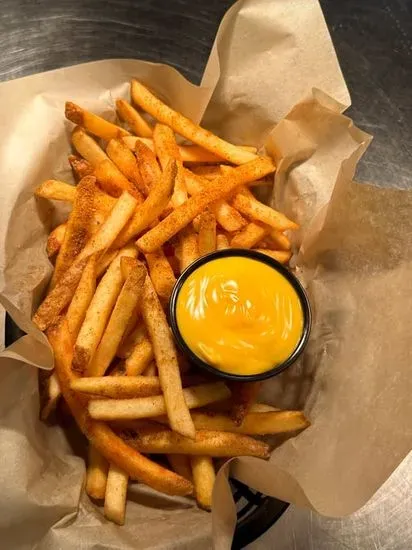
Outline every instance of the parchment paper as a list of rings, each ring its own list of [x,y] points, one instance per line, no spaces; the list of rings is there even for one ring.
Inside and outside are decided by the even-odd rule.
[[[212,526],[210,515],[198,510],[191,500],[166,497],[136,483],[131,489],[124,528],[109,523],[82,492],[84,462],[68,431],[38,422],[37,370],[32,367],[52,368],[52,356],[43,336],[29,320],[44,291],[51,270],[44,251],[47,233],[64,214],[60,205],[33,198],[33,190],[42,180],[53,177],[72,181],[67,162],[70,125],[63,119],[64,101],[70,99],[105,116],[114,117],[114,98],[127,96],[130,77],[138,76],[169,103],[197,121],[205,112],[204,124],[236,143],[265,145],[278,164],[272,202],[300,223],[302,228],[294,238],[296,271],[308,289],[315,314],[311,341],[302,361],[264,386],[261,398],[280,407],[303,407],[313,426],[276,449],[268,463],[248,458],[236,459],[230,464],[231,474],[267,494],[332,515],[348,514],[364,504],[410,450],[412,441],[410,368],[412,320],[409,305],[412,288],[412,197],[410,192],[378,188],[353,182],[356,165],[371,139],[341,113],[350,101],[320,9],[315,0],[247,0],[234,5],[223,20],[200,88],[192,85],[171,68],[132,60],[103,61],[37,75],[0,85],[0,111],[3,131],[0,146],[0,222],[1,302],[28,335],[1,354],[0,391],[0,526],[4,547],[16,549],[177,548],[211,548]],[[213,540],[216,548],[229,548],[236,515],[227,482],[228,466],[220,472],[214,489]]]

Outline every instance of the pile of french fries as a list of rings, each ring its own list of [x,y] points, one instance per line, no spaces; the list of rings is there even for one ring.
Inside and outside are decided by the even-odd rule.
[[[79,427],[89,441],[89,459],[85,489],[92,499],[104,499],[104,516],[119,524],[124,524],[128,483],[136,480],[169,495],[194,495],[200,507],[210,511],[215,473],[214,459],[241,456],[269,457],[269,445],[249,436],[291,432],[303,429],[309,424],[301,411],[281,411],[255,402],[259,384],[227,384],[197,372],[176,349],[164,311],[178,275],[199,256],[226,247],[256,248],[286,264],[290,257],[290,242],[284,232],[298,227],[288,217],[256,200],[249,187],[261,184],[275,169],[272,159],[258,155],[255,148],[233,145],[212,134],[162,103],[140,81],[131,81],[132,104],[120,98],[116,103],[118,116],[125,126],[116,125],[68,101],[65,116],[76,125],[71,136],[74,152],[68,157],[77,185],[48,179],[35,190],[36,197],[71,203],[72,209],[66,223],[53,229],[47,241],[47,254],[55,265],[48,292],[34,316],[34,323],[46,334],[55,354],[55,369],[47,380],[41,417],[46,420],[62,396]],[[187,140],[178,146],[175,134]]]

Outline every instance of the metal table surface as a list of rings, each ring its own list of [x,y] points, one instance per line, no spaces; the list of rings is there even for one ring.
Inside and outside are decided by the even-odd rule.
[[[133,57],[172,64],[194,82],[199,82],[219,21],[233,0],[108,0],[104,3],[98,0],[0,0],[0,81],[72,64],[105,58]],[[349,113],[361,127],[376,137],[361,165],[358,177],[377,183],[403,186],[412,185],[411,147],[412,99],[412,0],[320,0],[352,97],[352,106]],[[338,550],[351,549],[374,550],[409,550],[412,546],[412,455],[410,455],[364,508],[350,517],[340,520],[324,518],[308,511],[291,507],[269,531],[249,547],[254,550],[269,548],[280,550]]]

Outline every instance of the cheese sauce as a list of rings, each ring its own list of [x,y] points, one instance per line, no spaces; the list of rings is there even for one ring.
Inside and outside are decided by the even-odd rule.
[[[295,350],[302,335],[304,324],[303,310],[299,296],[290,282],[280,273],[265,263],[250,258],[238,256],[217,258],[202,265],[189,275],[183,284],[177,297],[176,310],[176,320],[181,336],[193,353],[208,364],[228,373],[240,375],[250,375],[262,373],[285,361]]]

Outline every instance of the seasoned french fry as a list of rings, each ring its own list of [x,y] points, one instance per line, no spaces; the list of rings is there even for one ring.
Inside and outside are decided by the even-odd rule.
[[[230,415],[233,421],[237,425],[241,425],[245,417],[256,399],[262,383],[258,381],[256,382],[233,382],[229,385],[232,392],[231,402],[232,400]]]
[[[73,368],[78,372],[85,372],[97,348],[124,282],[121,270],[121,258],[125,256],[136,257],[136,251],[133,247],[129,247],[122,250],[112,263],[103,277],[100,282],[93,297],[78,335],[74,349],[73,364]],[[89,376],[94,373],[88,372]]]
[[[106,151],[110,159],[130,182],[134,183],[140,191],[144,194],[144,187],[142,183],[142,180],[135,156],[126,146],[122,140],[110,140],[107,146]]]
[[[242,164],[256,159],[256,155],[227,142],[197,125],[187,118],[172,109],[163,103],[151,93],[148,89],[135,79],[133,79],[131,85],[131,94],[134,102],[156,119],[170,127],[177,133],[196,144],[200,145],[205,149],[214,153],[234,164]]]
[[[274,249],[283,250],[290,250],[291,246],[291,243],[287,236],[280,232],[272,229],[270,229],[269,234],[269,239],[272,244]]]
[[[156,364],[153,360],[148,366],[143,373],[144,376],[157,376],[158,374],[158,372]]]
[[[249,435],[262,435],[283,433],[300,430],[306,428],[310,424],[301,411],[281,411],[259,412],[250,412],[245,416],[241,426],[237,425],[229,416],[223,414],[208,412],[192,411],[192,417],[197,430],[212,430],[246,434]]]
[[[71,139],[73,145],[79,154],[91,164],[94,168],[100,163],[105,160],[109,160],[107,156],[101,147],[97,144],[95,140],[84,131],[84,129],[77,125],[72,132]]]
[[[104,190],[111,195],[117,197],[124,191],[128,192],[137,199],[138,203],[143,203],[143,196],[140,192],[137,185],[127,179],[111,160],[103,160],[103,161],[97,165],[94,172],[97,179]]]
[[[47,180],[37,187],[34,193],[36,196],[48,199],[54,200],[58,200],[70,202],[74,202],[76,195],[76,187],[67,183],[57,180]]]
[[[288,262],[290,259],[292,255],[291,251],[283,250],[278,250],[260,249],[256,249],[256,251],[266,255],[274,259],[280,263],[284,264]]]
[[[219,178],[211,182],[207,189],[192,197],[182,205],[177,208],[154,228],[150,230],[137,241],[138,246],[144,253],[153,252],[187,225],[199,214],[212,203],[228,194],[240,185],[256,179],[273,171],[274,167],[270,159],[263,157],[258,157],[257,159],[234,169],[230,175]]]
[[[74,342],[76,341],[80,328],[84,320],[87,311],[96,289],[96,255],[92,255],[89,259],[87,264],[82,274],[81,278],[67,312],[66,316],[69,330]]]
[[[103,376],[115,356],[118,347],[121,341],[130,318],[133,314],[142,297],[143,291],[143,283],[146,276],[146,270],[143,264],[135,260],[135,265],[126,279],[124,284],[118,296],[109,320],[95,353],[88,367],[88,376]],[[126,258],[119,258],[121,263]]]
[[[164,403],[170,422],[171,428],[180,433],[194,438],[195,430],[190,415],[189,409],[184,396],[180,377],[180,373],[174,344],[167,321],[166,317],[149,276],[145,278],[144,291],[142,307],[142,314],[152,344],[158,370],[160,382],[164,396]]]
[[[51,258],[56,255],[60,248],[63,242],[67,224],[65,223],[59,225],[50,233],[47,241],[46,250],[48,257]]]
[[[63,242],[58,254],[51,282],[53,288],[59,279],[68,269],[85,245],[91,235],[91,222],[94,210],[94,196],[96,185],[96,179],[91,176],[86,176],[78,185],[72,211],[69,216]]]
[[[45,381],[40,395],[41,399],[41,409],[40,416],[41,420],[46,421],[49,417],[52,411],[54,410],[61,395],[60,387],[57,376],[54,371]]]
[[[93,166],[86,160],[82,158],[75,155],[69,155],[68,159],[76,182],[78,182],[82,179],[87,176],[92,176],[94,171]]]
[[[126,399],[152,396],[161,394],[160,383],[158,377],[140,376],[127,377],[127,376],[105,376],[101,377],[83,377],[75,379],[71,382],[70,388],[74,391],[92,395],[118,399]]]
[[[264,238],[268,233],[268,228],[255,222],[251,222],[232,238],[230,245],[233,248],[252,248]]]
[[[56,372],[64,398],[79,427],[95,448],[111,463],[122,469],[132,478],[140,481],[155,489],[170,495],[187,495],[192,493],[193,487],[189,481],[152,461],[130,447],[106,425],[99,422],[95,422],[88,418],[84,403],[70,388],[71,381],[76,377],[71,368],[72,360],[72,343],[70,334],[68,330],[67,323],[64,319],[48,330],[47,336],[54,352]]]
[[[164,395],[158,395],[144,398],[126,399],[101,399],[89,402],[88,409],[91,417],[100,420],[121,420],[147,418],[164,415],[166,412],[166,401]],[[229,398],[230,392],[225,384],[221,382],[208,383],[188,388],[182,390],[182,396],[185,401],[185,405],[187,409],[198,408],[214,402]],[[172,422],[169,415],[170,426]],[[162,383],[161,379],[159,370],[160,383]]]
[[[125,361],[126,376],[136,376],[145,372],[150,363],[152,362],[154,357],[153,348],[148,338],[144,337],[140,342],[136,344],[131,353]]]
[[[181,272],[199,257],[199,253],[198,236],[194,230],[192,226],[188,226],[182,230],[179,236],[180,262],[180,270]]]
[[[254,439],[246,435],[215,431],[209,431],[201,430],[197,431],[194,439],[189,438],[170,430],[163,428],[159,426],[159,430],[147,429],[143,426],[139,431],[136,437],[132,430],[122,434],[122,436],[128,444],[140,451],[145,453],[166,454],[174,454],[205,455],[213,457],[217,457],[254,456],[265,459],[269,457],[269,446],[265,443]]]
[[[128,123],[135,133],[139,136],[151,138],[153,132],[152,128],[139,112],[134,109],[127,101],[120,99],[116,101],[117,112],[119,117],[123,120]]]
[[[173,271],[162,249],[160,247],[157,251],[145,255],[149,270],[150,277],[154,288],[162,303],[167,303],[170,297],[171,293],[176,281]]]
[[[104,516],[111,521],[119,525],[123,525],[125,520],[127,490],[129,477],[127,473],[117,466],[112,464],[109,469],[106,488],[104,507]]]
[[[96,268],[96,278],[100,278],[104,273],[115,258],[118,255],[119,251],[117,250],[109,250],[102,255],[97,263]]]
[[[120,344],[116,353],[117,356],[123,359],[129,357],[133,350],[136,345],[146,338],[147,340],[147,332],[145,326],[140,320],[130,333],[126,335]]]
[[[218,233],[216,239],[216,246],[217,250],[221,250],[225,249],[230,248],[230,246],[228,238],[225,234],[221,233]]]
[[[294,222],[288,219],[285,215],[262,203],[256,199],[250,194],[245,194],[242,189],[242,192],[237,193],[231,204],[243,214],[249,217],[253,220],[259,221],[277,230],[282,231],[289,229],[295,229],[299,226]]]
[[[134,150],[136,154],[138,168],[141,176],[143,189],[146,196],[149,195],[150,191],[157,185],[161,178],[161,170],[155,156],[154,152],[141,141],[137,141]]]
[[[202,255],[212,252],[216,250],[216,219],[212,212],[207,210],[200,215],[199,227],[198,242],[199,250],[199,254]]]
[[[194,166],[189,169],[196,175],[204,177],[204,178],[213,180],[214,179],[221,176],[222,174],[221,166],[219,165],[202,165],[198,166]]]
[[[180,145],[179,149],[183,163],[215,163],[224,161],[224,159],[197,145]],[[153,140],[145,137],[127,136],[122,139],[128,148],[135,151],[136,143],[138,142],[142,143],[152,150],[154,152],[155,149]],[[238,146],[239,148],[251,153],[256,153],[257,151],[256,147],[250,146]]]
[[[158,183],[152,190],[147,198],[142,205],[138,208],[128,224],[116,240],[113,247],[121,247],[139,234],[152,224],[158,217],[164,209],[169,201],[173,188],[177,172],[176,164],[173,160],[169,164]]]
[[[198,455],[193,455],[190,459],[192,469],[194,488],[196,500],[200,508],[205,510],[210,511],[212,506],[212,497],[214,484],[216,476],[212,459],[210,456]]]
[[[85,490],[89,497],[101,500],[105,498],[107,480],[109,465],[106,459],[91,445],[89,445],[88,452],[88,464],[87,468]]]
[[[71,102],[66,102],[65,109],[65,114],[66,118],[75,124],[84,128],[92,134],[105,140],[108,140],[122,137],[130,134],[124,129],[114,124],[109,122],[101,117],[90,112]]]
[[[182,454],[168,454],[167,459],[171,466],[173,471],[192,482],[192,471],[190,462],[190,458],[186,455]]]

